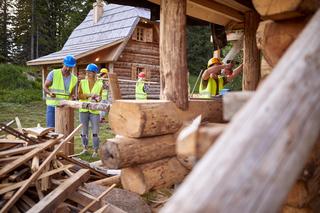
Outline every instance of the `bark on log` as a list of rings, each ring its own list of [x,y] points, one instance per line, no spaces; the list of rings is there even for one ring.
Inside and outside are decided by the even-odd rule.
[[[178,161],[176,157],[168,158],[157,161],[150,163],[140,165],[133,167],[122,169],[121,174],[121,183],[124,189],[141,194],[145,193],[152,189],[154,189],[172,186],[174,184],[181,182],[186,175],[188,174],[188,170]]]
[[[161,135],[177,132],[184,121],[190,121],[201,114],[204,121],[215,122],[222,122],[222,106],[221,99],[217,99],[213,100],[189,100],[189,109],[186,111],[179,110],[173,102],[162,100],[150,100],[146,101],[132,100],[117,100],[112,106],[109,115],[109,123],[115,134],[130,137],[136,138]]]
[[[169,100],[175,103],[178,108],[185,110],[188,108],[188,81],[187,76],[188,70],[187,66],[186,33],[186,0],[161,0],[160,7],[160,18],[161,22],[160,27],[160,75],[161,91],[160,98],[164,100]]]
[[[320,6],[320,5],[319,1],[315,0],[284,0],[280,1],[264,0],[252,0],[252,2],[255,8],[261,16],[265,19],[280,20],[303,16],[313,14]]]
[[[161,212],[239,212],[239,208],[243,212],[277,212],[302,169],[312,148],[315,143],[320,130],[320,93],[311,91],[320,91],[319,76],[320,59],[319,61],[320,41],[318,33],[320,30],[320,9],[298,38],[281,59],[270,76],[245,107],[236,116],[215,144],[193,170]],[[300,83],[303,78],[307,84]]]
[[[255,90],[259,82],[260,76],[260,52],[257,47],[256,40],[256,31],[259,25],[260,17],[255,11],[245,12],[244,34],[244,38],[243,67],[243,71],[242,90]]]
[[[209,123],[199,127],[195,127],[194,129],[190,129],[188,134],[183,137],[178,137],[176,148],[177,158],[187,169],[192,169],[198,160],[208,151],[211,146],[221,134],[224,130],[228,124]],[[185,130],[181,130],[181,133]],[[189,126],[184,129],[191,127]]]
[[[144,138],[137,139],[118,136],[112,139],[108,139],[106,143],[104,143],[100,149],[100,156],[104,166],[110,169],[117,169],[121,168],[134,166],[140,164],[151,162],[165,158],[175,156],[175,143],[176,137],[172,134],[168,134],[168,135],[152,137]]]
[[[110,104],[100,103],[96,103],[84,102],[76,101],[62,100],[64,101],[60,101],[60,106],[66,107],[67,108],[69,107],[75,109],[88,109],[102,111],[108,111],[110,107]]]
[[[268,20],[260,23],[256,35],[257,43],[258,47],[262,52],[268,64],[274,67],[284,53],[294,40],[295,40],[306,24],[309,19],[306,18],[298,19],[293,19],[282,21],[277,21]]]

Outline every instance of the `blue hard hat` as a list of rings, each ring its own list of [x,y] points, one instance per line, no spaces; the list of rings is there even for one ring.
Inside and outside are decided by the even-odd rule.
[[[73,55],[68,55],[64,57],[64,61],[63,62],[65,66],[70,67],[75,67],[76,63],[76,60]]]
[[[86,68],[86,71],[95,72],[97,73],[98,71],[99,70],[97,65],[93,63],[89,64],[88,64]]]

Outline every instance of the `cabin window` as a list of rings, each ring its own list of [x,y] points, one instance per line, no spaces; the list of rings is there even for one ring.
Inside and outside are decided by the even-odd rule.
[[[145,42],[152,42],[153,40],[153,29],[151,28],[137,27],[134,32],[132,38],[134,40]]]

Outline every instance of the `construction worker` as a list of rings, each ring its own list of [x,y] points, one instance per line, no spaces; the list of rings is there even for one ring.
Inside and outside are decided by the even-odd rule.
[[[101,102],[104,103],[109,103],[109,88],[108,81],[103,81],[102,98]],[[108,76],[108,69],[106,68],[102,68],[100,71],[100,77],[103,78],[107,78]],[[102,123],[106,120],[105,119],[107,112],[105,111],[100,111],[100,123]]]
[[[135,89],[135,94],[136,100],[146,100],[147,98],[147,93],[149,90],[148,84],[147,86],[145,83],[145,73],[143,72],[141,72],[138,74],[138,78]]]
[[[97,80],[96,75],[98,72],[98,66],[92,63],[86,66],[86,78],[80,81],[78,91],[78,95],[80,102],[100,102],[102,94],[103,83],[101,80]],[[92,131],[93,147],[94,151],[92,157],[97,157],[98,153],[99,143],[99,139],[98,135],[99,131],[99,111],[84,109],[80,109],[80,121],[82,124],[81,141],[82,139],[83,150],[80,154],[88,153],[88,140],[89,126],[89,122],[91,123]]]
[[[203,98],[211,98],[211,96],[219,95],[220,93],[223,89],[225,84],[231,81],[242,72],[242,64],[237,68],[233,71],[232,72],[233,63],[223,64],[219,58],[213,58],[209,59],[207,68],[202,75],[199,89],[200,97]],[[221,72],[224,71],[223,73]]]
[[[72,98],[75,98],[74,93],[74,89],[77,83],[77,77],[71,73],[72,68],[76,66],[76,59],[71,55],[66,55],[63,61],[63,67],[60,69],[55,69],[50,72],[47,77],[43,87],[44,91],[47,95],[46,96],[46,102],[47,106],[46,115],[46,123],[47,127],[55,127],[55,108],[61,100],[68,100]]]

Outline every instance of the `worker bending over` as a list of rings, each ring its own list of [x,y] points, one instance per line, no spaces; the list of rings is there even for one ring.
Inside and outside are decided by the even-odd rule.
[[[98,66],[92,63],[86,67],[86,78],[80,81],[78,92],[78,96],[81,102],[100,102],[102,94],[103,83],[101,80],[97,80],[96,75],[98,72]],[[99,139],[98,135],[99,131],[99,111],[86,109],[80,109],[80,121],[82,125],[81,140],[82,140],[83,150],[80,154],[88,153],[88,142],[89,126],[89,122],[91,123],[92,131],[93,148],[94,150],[92,157],[97,157],[98,153],[99,143]]]
[[[43,87],[44,91],[46,95],[46,103],[47,107],[46,114],[46,123],[47,127],[55,127],[55,108],[61,100],[68,100],[72,98],[75,98],[74,93],[74,89],[76,85],[78,80],[76,76],[71,73],[72,68],[76,66],[76,59],[71,55],[66,55],[63,61],[63,67],[60,69],[55,69],[50,72],[47,77]]]
[[[242,72],[242,64],[233,71],[232,72],[233,64],[234,63],[224,64],[223,64],[219,58],[211,58],[208,62],[208,67],[204,72],[202,75],[200,84],[199,89],[200,97],[203,98],[211,98],[211,96],[215,96],[219,94],[224,87],[224,85],[230,82],[237,76]]]
[[[140,72],[138,75],[138,79],[136,83],[135,92],[135,96],[136,100],[147,100],[147,94],[149,90],[149,88],[147,84],[145,84],[145,74],[144,72]]]

